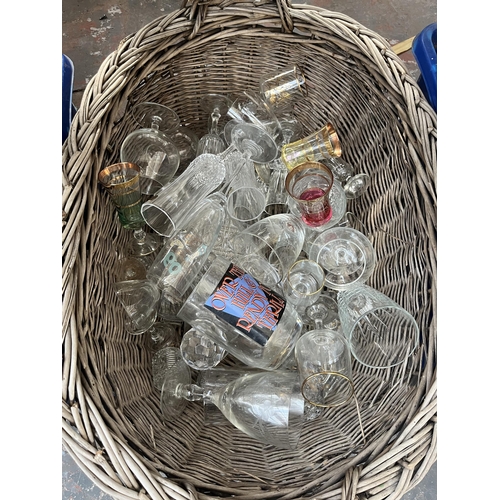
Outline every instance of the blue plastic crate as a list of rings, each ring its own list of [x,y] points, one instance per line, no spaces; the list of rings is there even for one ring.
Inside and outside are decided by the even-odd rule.
[[[417,81],[425,96],[435,111],[437,112],[437,23],[432,23],[422,30],[415,38],[412,45],[412,50],[416,61],[419,67],[421,74]]]
[[[76,112],[76,109],[72,101],[74,73],[74,65],[70,58],[63,54],[62,57],[62,142],[64,143],[68,135],[71,122]]]

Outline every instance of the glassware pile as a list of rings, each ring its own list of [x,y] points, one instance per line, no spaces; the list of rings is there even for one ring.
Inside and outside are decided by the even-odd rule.
[[[402,364],[417,348],[420,333],[415,319],[402,307],[366,283],[374,271],[377,258],[368,236],[350,226],[346,201],[363,195],[369,187],[369,177],[341,159],[340,141],[331,123],[305,136],[302,125],[293,115],[293,103],[307,95],[307,82],[297,64],[262,77],[258,90],[250,89],[235,98],[217,94],[202,95],[199,107],[210,115],[206,133],[201,139],[181,124],[175,110],[152,102],[137,104],[131,112],[139,128],[126,137],[120,150],[120,162],[102,169],[98,179],[111,198],[122,226],[134,232],[132,240],[122,254],[114,289],[124,312],[126,330],[133,335],[145,335],[152,354],[153,386],[161,392],[160,405],[165,420],[179,419],[186,405],[195,400],[220,411],[232,424],[257,440],[283,448],[295,448],[306,419],[321,418],[322,409],[346,405],[355,398],[351,359],[371,368],[387,368]],[[222,363],[228,355],[240,363],[233,366]],[[175,325],[184,325],[183,335]]]

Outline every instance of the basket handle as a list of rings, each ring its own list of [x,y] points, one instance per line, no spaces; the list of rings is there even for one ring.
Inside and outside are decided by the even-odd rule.
[[[209,7],[213,6],[217,6],[221,9],[234,4],[245,4],[255,6],[259,6],[267,4],[276,4],[283,28],[286,33],[291,33],[294,28],[293,20],[290,12],[291,4],[290,0],[204,0],[183,0],[181,7],[189,9],[189,15],[187,16],[189,20],[194,20],[194,24],[192,32],[189,39],[194,38],[204,23]]]

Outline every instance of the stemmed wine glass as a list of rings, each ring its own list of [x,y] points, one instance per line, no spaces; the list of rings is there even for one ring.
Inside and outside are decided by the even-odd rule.
[[[328,166],[332,171],[335,177],[342,185],[347,199],[354,199],[359,197],[366,192],[370,184],[370,177],[368,174],[364,173],[355,174],[354,167],[340,157],[323,158],[321,162]]]
[[[166,419],[171,421],[179,417],[186,405],[186,401],[207,401],[216,405],[228,420],[236,427],[258,441],[284,449],[293,449],[297,446],[305,418],[305,403],[301,393],[298,373],[293,371],[267,371],[245,374],[231,381],[226,385],[212,385],[209,391],[202,386],[191,383],[191,373],[178,351],[170,348],[170,361],[165,368],[160,404],[162,412]]]
[[[140,168],[133,163],[123,162],[108,166],[99,172],[98,179],[110,196],[117,212],[122,227],[133,230],[133,239],[128,243],[125,255],[135,257],[143,262],[147,268],[154,259],[154,253],[160,245],[160,239],[155,235],[148,233],[144,230],[144,220],[141,214],[141,209]]]
[[[131,111],[133,117],[141,128],[130,133],[123,141],[120,152],[120,158],[122,162],[130,162],[138,165],[141,170],[141,192],[146,195],[153,195],[174,177],[180,164],[180,153],[174,142],[164,131],[168,129],[176,128],[179,123],[179,118],[173,110],[165,106],[150,102],[144,102],[135,105]]]

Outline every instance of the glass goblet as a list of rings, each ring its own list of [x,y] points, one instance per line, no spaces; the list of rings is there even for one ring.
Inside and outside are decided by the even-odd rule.
[[[141,213],[142,202],[140,184],[140,169],[136,164],[124,162],[108,166],[99,172],[98,176],[98,180],[107,191],[116,210],[121,224],[124,228],[133,230],[133,238],[126,248],[126,254],[143,260],[146,266],[151,263],[153,254],[160,245],[160,241],[156,236],[146,232],[144,229],[144,220]]]
[[[187,401],[208,401],[217,406],[227,419],[236,427],[251,437],[266,444],[270,444],[282,449],[293,449],[297,447],[305,418],[305,404],[301,393],[298,373],[290,371],[276,371],[244,374],[226,385],[212,386],[210,390],[206,390],[202,387],[191,383],[190,374],[188,374],[174,363],[165,375],[161,398],[161,409],[164,416],[170,421],[181,413],[178,409]]]
[[[291,214],[278,214],[267,217],[256,222],[246,228],[234,237],[232,244],[234,252],[234,261],[250,273],[263,284],[269,287],[273,287],[280,284],[285,278],[291,266],[297,259],[302,249],[304,242],[305,233],[301,220]]]
[[[323,289],[325,280],[325,275],[323,269],[317,262],[307,259],[302,259],[295,262],[289,270],[287,276],[282,285],[283,292],[285,299],[296,307],[299,314],[318,299]]]
[[[312,242],[307,256],[322,266],[326,273],[325,286],[337,291],[348,289],[358,284],[365,283],[373,273],[376,263],[375,250],[369,239],[361,232],[349,227],[334,227],[325,230]]]
[[[282,139],[282,134],[281,125],[274,111],[261,96],[260,93],[252,90],[246,90],[234,100],[227,113],[231,119],[239,123],[251,123],[262,129],[266,130],[270,134],[272,138],[278,142]]]
[[[366,192],[370,184],[370,175],[363,173],[355,174],[353,166],[340,157],[333,157],[322,160],[322,162],[330,168],[334,174],[335,178],[341,182],[347,199],[354,199],[359,197]]]
[[[321,407],[338,407],[350,401],[354,394],[354,387],[352,379],[351,354],[348,343],[342,334],[329,329],[316,329],[303,334],[296,344],[295,349],[295,356],[300,377],[302,394],[307,402],[313,405]]]
[[[180,122],[176,113],[168,107],[149,102],[136,104],[132,109],[132,115],[141,128],[130,133],[123,142],[120,151],[120,158],[122,162],[129,162],[137,164],[141,170],[141,192],[146,195],[153,195],[173,178],[176,173],[180,163],[180,155],[177,147],[171,138],[161,130],[176,128]]]
[[[314,329],[323,329],[325,328],[339,332],[342,332],[342,327],[338,311],[338,306],[336,300],[327,293],[322,293],[314,303],[306,307],[304,313],[300,315],[305,326]]]
[[[133,280],[114,283],[114,290],[126,314],[125,327],[128,333],[135,335],[143,334],[155,323],[157,315],[157,309],[160,297],[160,293],[157,287],[146,280]]]

